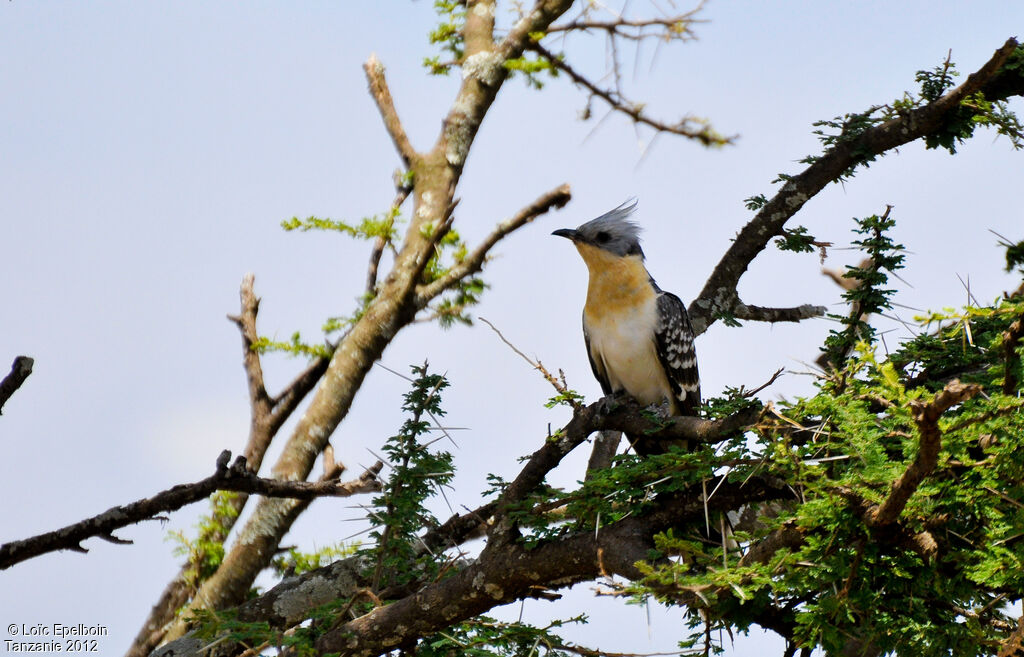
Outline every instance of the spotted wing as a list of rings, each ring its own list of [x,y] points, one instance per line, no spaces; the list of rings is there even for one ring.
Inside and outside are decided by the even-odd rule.
[[[700,382],[694,346],[694,333],[685,307],[678,297],[668,292],[661,292],[657,298],[656,353],[672,388],[680,414],[691,416],[697,415],[700,404]]]

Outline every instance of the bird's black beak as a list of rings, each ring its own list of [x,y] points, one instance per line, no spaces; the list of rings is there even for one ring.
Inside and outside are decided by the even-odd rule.
[[[564,237],[574,241],[578,239],[579,235],[578,231],[574,229],[562,228],[564,229],[559,229],[552,232],[552,235]]]

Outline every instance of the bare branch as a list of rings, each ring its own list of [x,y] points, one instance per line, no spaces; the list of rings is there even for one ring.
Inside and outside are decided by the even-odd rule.
[[[252,472],[258,472],[271,442],[280,428],[319,380],[327,368],[328,360],[324,358],[315,360],[279,394],[271,399],[265,388],[260,356],[252,347],[258,336],[256,324],[260,301],[254,291],[254,275],[248,274],[244,278],[240,288],[241,310],[239,316],[228,316],[238,327],[242,336],[243,358],[250,394],[250,431],[247,443],[242,453]],[[159,599],[153,607],[127,652],[125,657],[145,657],[162,641],[168,624],[174,619],[179,609],[187,603],[192,593],[189,572],[193,565],[186,562],[175,576],[169,581]],[[240,493],[228,499],[226,510],[213,509],[211,528],[204,530],[203,541],[223,544],[248,501],[248,494]]]
[[[859,163],[939,130],[960,107],[960,102],[973,93],[983,89],[988,100],[1000,100],[1024,91],[1015,76],[999,75],[999,70],[1018,46],[1016,39],[1009,39],[978,72],[970,75],[964,83],[933,102],[916,109],[909,110],[899,116],[837,143],[803,171],[789,179],[778,193],[762,207],[738,234],[711,274],[697,298],[689,306],[689,315],[696,334],[702,334],[717,318],[729,315],[729,309],[735,298],[738,282],[753,260],[773,238],[781,234],[784,225],[808,200]]]
[[[942,434],[938,426],[938,418],[951,407],[975,396],[982,391],[981,386],[974,384],[962,384],[957,379],[949,383],[928,403],[917,401],[912,402],[911,409],[920,437],[918,454],[898,480],[893,483],[889,496],[882,504],[871,509],[865,517],[869,524],[875,526],[884,526],[894,523],[899,517],[909,499],[921,483],[936,467]]]
[[[568,392],[568,388],[564,381],[560,381],[538,360],[534,361],[519,349],[502,334],[500,330],[489,321],[482,317],[478,318],[492,329],[502,341],[518,355],[535,369],[539,371],[548,383],[552,385],[559,394],[564,394]],[[582,409],[582,404],[574,399],[569,400],[576,412]]]
[[[384,75],[384,66],[373,53],[364,64],[364,69],[370,91],[387,130],[406,168],[410,167],[413,161],[418,155],[411,144],[398,115]]]
[[[825,315],[826,307],[807,304],[796,307],[780,308],[763,307],[745,304],[737,298],[737,304],[731,308],[731,312],[735,319],[767,322],[771,323],[780,322],[797,322]]]
[[[376,291],[379,264],[385,248],[389,243],[388,239],[378,234],[374,241],[369,260],[365,290],[365,294],[373,295]],[[403,183],[401,170],[396,170],[395,175],[396,196],[391,205],[389,216],[392,222],[397,214],[398,210],[408,197],[411,192],[411,187]]]
[[[183,484],[130,504],[111,508],[106,512],[60,529],[23,540],[0,545],[0,569],[5,569],[22,561],[50,552],[66,549],[85,552],[79,542],[92,537],[101,537],[121,543],[131,543],[112,536],[113,531],[206,498],[216,490],[232,491],[305,500],[326,496],[341,497],[378,490],[380,485],[375,476],[383,464],[378,464],[364,472],[359,479],[347,482],[325,481],[317,482],[285,481],[260,478],[248,468],[245,458],[240,456],[229,466],[230,452],[224,450],[218,458],[216,472],[207,478],[191,484]]]
[[[17,356],[13,362],[11,371],[0,383],[0,412],[6,402],[20,387],[32,372],[34,361],[32,358],[25,356]]]
[[[429,284],[417,286],[416,293],[416,306],[420,309],[425,308],[430,301],[459,281],[480,271],[485,263],[490,249],[506,236],[521,227],[554,208],[564,207],[571,198],[571,192],[568,184],[564,184],[544,194],[529,205],[523,208],[514,216],[499,223],[491,233],[468,255],[445,275]]]
[[[599,97],[609,105],[613,110],[627,115],[636,123],[648,126],[659,132],[674,134],[699,141],[706,146],[721,146],[733,143],[736,137],[725,137],[719,134],[703,121],[694,117],[685,117],[671,124],[649,117],[644,111],[644,106],[630,101],[622,96],[618,91],[601,88],[571,67],[563,60],[538,43],[531,43],[528,48],[533,50],[559,70],[567,74],[574,83],[588,90],[592,96]]]
[[[255,274],[249,273],[244,276],[240,289],[241,315],[228,315],[228,319],[237,325],[241,334],[243,345],[243,359],[249,390],[250,400],[255,416],[257,408],[262,415],[268,413],[272,403],[265,387],[259,353],[252,347],[259,339],[256,327],[256,319],[259,309],[260,299],[255,295],[254,288]]]
[[[638,41],[649,38],[685,40],[692,40],[697,38],[689,27],[694,24],[708,22],[703,20],[693,18],[702,8],[699,7],[683,14],[667,17],[658,17],[632,20],[623,18],[603,21],[578,18],[568,23],[553,25],[547,30],[548,34],[595,31],[604,32],[610,37]],[[652,32],[646,28],[658,28]]]

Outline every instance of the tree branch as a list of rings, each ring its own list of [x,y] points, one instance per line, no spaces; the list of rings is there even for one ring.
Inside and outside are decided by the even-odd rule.
[[[529,205],[523,208],[514,216],[499,223],[491,233],[468,255],[445,275],[429,284],[416,286],[416,306],[421,309],[425,308],[431,300],[463,279],[481,271],[490,250],[504,237],[554,208],[564,207],[571,199],[571,192],[568,184],[564,184],[539,197]]]
[[[88,552],[79,543],[93,536],[121,543],[131,543],[112,536],[113,531],[179,508],[205,498],[217,490],[242,492],[270,497],[282,497],[306,500],[326,496],[344,497],[380,489],[376,477],[382,464],[369,468],[359,479],[347,482],[327,481],[314,482],[284,481],[261,478],[248,469],[245,458],[240,456],[229,467],[230,451],[223,451],[216,461],[217,471],[209,477],[191,484],[182,484],[131,504],[114,507],[103,513],[57,530],[26,539],[0,545],[0,569],[5,569],[22,561],[50,552],[66,549],[81,552]]]
[[[681,40],[693,40],[697,38],[689,27],[693,24],[707,22],[693,18],[703,7],[698,7],[681,15],[632,20],[623,18],[609,21],[593,20],[579,18],[567,23],[553,25],[547,30],[548,34],[571,32],[603,31],[610,37],[638,41],[648,38],[665,39],[669,37]],[[644,31],[650,27],[660,28],[657,32]]]
[[[942,434],[938,426],[938,420],[943,413],[951,407],[975,396],[982,391],[981,386],[974,384],[962,384],[957,380],[953,380],[937,393],[931,402],[925,403],[916,400],[911,403],[911,409],[920,437],[918,454],[898,480],[893,483],[889,496],[882,504],[871,509],[866,515],[867,524],[878,527],[892,524],[898,519],[909,499],[917,489],[921,483],[936,467]]]
[[[409,139],[400,120],[385,78],[385,68],[376,55],[372,54],[363,66],[371,94],[382,118],[386,129],[394,144],[401,158],[406,169],[410,168],[413,162],[418,156]]]
[[[518,544],[507,544],[495,550],[491,542],[476,561],[448,578],[425,586],[415,593],[339,626],[317,639],[317,652],[334,652],[353,657],[370,657],[498,606],[535,594],[538,587],[560,588],[615,573],[634,580],[642,575],[634,563],[646,560],[653,545],[651,536],[670,527],[702,519],[705,511],[704,502],[689,490],[682,494],[666,495],[659,499],[651,512],[638,517],[630,517],[602,528],[600,532],[582,531],[559,540],[547,542],[529,550]],[[785,488],[764,480],[750,479],[744,488],[740,483],[724,484],[708,504],[717,510],[752,500],[776,499],[790,494]]]
[[[1017,349],[1024,335],[1024,316],[1020,316],[1012,323],[1003,334],[1003,340],[1002,344],[1004,365],[1004,379],[1002,387],[1002,392],[1007,395],[1012,395],[1016,394],[1019,382],[1015,369],[1020,363],[1020,358],[1017,354]]]
[[[636,123],[648,126],[659,132],[674,134],[696,140],[706,146],[719,146],[732,144],[736,137],[725,137],[719,134],[703,121],[692,117],[684,117],[675,123],[669,124],[650,117],[643,111],[643,104],[633,103],[622,96],[618,91],[605,89],[599,87],[574,69],[561,58],[550,52],[538,42],[531,42],[528,47],[546,60],[557,69],[567,74],[575,84],[588,90],[591,96],[599,97],[609,105],[612,110],[627,115]]]
[[[731,310],[732,316],[741,320],[759,321],[772,323],[779,322],[796,322],[825,315],[826,307],[806,304],[797,307],[783,308],[764,307],[745,304],[737,298],[737,303]]]
[[[25,356],[17,356],[13,362],[11,371],[0,383],[0,412],[6,402],[20,387],[32,372],[34,361],[32,358]]]
[[[464,30],[465,57],[470,57],[478,53],[490,51],[494,45],[493,39],[495,22],[496,0],[469,0],[466,4],[466,16]]]
[[[719,317],[726,316],[735,298],[738,282],[753,260],[773,238],[781,234],[783,226],[811,198],[831,182],[839,179],[853,167],[885,152],[940,130],[960,108],[960,102],[979,90],[985,91],[987,100],[998,100],[1021,93],[1024,83],[1016,78],[1020,76],[999,75],[1002,66],[1018,46],[1016,39],[1009,39],[978,72],[970,75],[964,83],[938,99],[920,108],[909,110],[897,117],[838,142],[800,173],[788,179],[779,192],[760,209],[738,234],[711,274],[697,298],[689,306],[689,315],[696,334],[701,334]]]

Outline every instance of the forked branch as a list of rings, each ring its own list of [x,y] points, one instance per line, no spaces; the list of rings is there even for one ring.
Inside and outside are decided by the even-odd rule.
[[[931,103],[905,112],[883,123],[839,141],[800,173],[789,178],[780,191],[764,205],[740,231],[713,271],[699,295],[688,307],[695,334],[701,334],[718,318],[736,316],[737,284],[751,263],[782,230],[787,221],[801,209],[805,203],[830,183],[839,180],[855,166],[883,153],[941,130],[961,108],[961,101],[981,90],[991,102],[1024,92],[1024,76],[1001,74],[1000,70],[1019,45],[1015,39],[1009,39],[984,66],[969,76],[964,83]]]
[[[891,524],[898,519],[910,498],[922,482],[936,467],[941,444],[942,434],[938,426],[938,420],[944,412],[951,407],[975,396],[982,391],[981,386],[974,384],[962,384],[957,380],[949,382],[930,402],[913,401],[911,408],[913,418],[917,426],[920,439],[918,454],[897,481],[893,483],[890,493],[884,502],[870,511],[866,518],[869,524],[875,526],[883,526]]]

